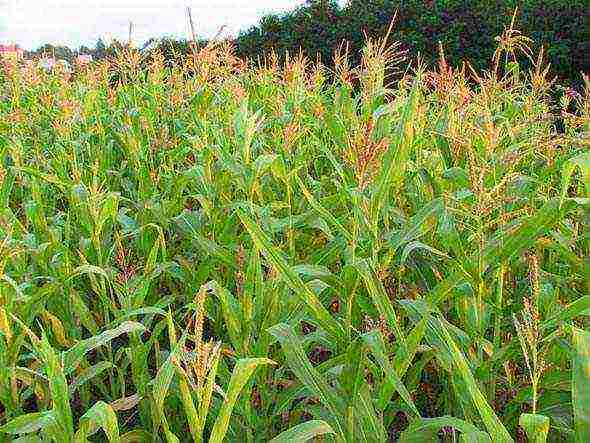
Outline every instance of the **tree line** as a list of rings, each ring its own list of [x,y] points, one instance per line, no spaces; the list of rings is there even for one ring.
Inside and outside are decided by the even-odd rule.
[[[551,65],[551,73],[565,83],[581,83],[581,72],[590,73],[590,9],[587,0],[350,0],[342,7],[334,0],[308,0],[305,4],[287,13],[266,15],[255,25],[232,38],[238,57],[256,60],[273,50],[279,57],[300,52],[312,59],[319,58],[330,67],[334,51],[345,43],[353,65],[359,62],[366,37],[383,37],[395,16],[391,40],[400,42],[400,50],[419,56],[422,61],[431,64],[436,63],[441,47],[449,64],[458,65],[467,60],[477,69],[485,69],[489,64],[497,44],[496,39],[510,23],[516,10],[514,27],[523,35],[533,39],[527,43],[534,54],[543,46],[547,60]],[[115,41],[108,44],[101,40],[93,47],[82,47],[76,50],[61,46],[46,45],[28,54],[33,56],[50,53],[69,61],[79,53],[91,54],[97,60],[116,52],[124,43]],[[186,56],[192,50],[189,40],[168,37],[147,41],[141,48],[158,48],[169,59]],[[203,45],[208,42],[203,39],[197,43]]]

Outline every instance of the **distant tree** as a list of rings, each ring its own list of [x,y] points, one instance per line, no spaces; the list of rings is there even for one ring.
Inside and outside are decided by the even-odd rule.
[[[88,54],[93,55],[93,53],[94,51],[90,48],[84,45],[82,45],[76,52],[79,54]]]
[[[318,53],[324,62],[331,59],[335,49],[340,42],[338,25],[338,21],[341,11],[336,0],[308,0],[304,5],[288,13],[280,15],[268,15],[263,17],[259,24],[240,34],[236,40],[237,51],[238,55],[250,57],[274,50],[281,56],[287,51],[293,54],[298,52],[300,48],[308,55],[314,58]]]
[[[35,50],[28,53],[27,55],[30,57],[38,58],[47,56],[65,60],[70,62],[74,59],[75,55],[74,51],[69,48],[65,46],[57,46],[50,44],[44,44]]]
[[[545,46],[547,59],[551,64],[552,72],[567,82],[581,82],[580,72],[590,72],[590,17],[587,0],[402,0],[349,0],[342,8],[333,0],[308,0],[304,5],[290,12],[265,16],[259,24],[239,34],[236,40],[238,56],[255,59],[273,49],[280,56],[287,51],[293,53],[301,50],[312,60],[320,53],[323,62],[329,64],[335,48],[343,42],[348,42],[353,65],[359,62],[366,37],[384,36],[391,21],[396,17],[391,41],[399,41],[412,57],[419,53],[423,60],[433,65],[438,57],[440,41],[444,49],[447,60],[455,66],[467,60],[479,70],[488,67],[497,44],[495,39],[510,22],[514,9],[518,7],[516,28],[534,40],[532,51],[538,51],[541,45]]]
[[[107,48],[105,44],[102,39],[103,38],[99,38],[95,46],[94,53],[92,54],[94,58],[99,59],[103,58],[107,55],[106,52]]]

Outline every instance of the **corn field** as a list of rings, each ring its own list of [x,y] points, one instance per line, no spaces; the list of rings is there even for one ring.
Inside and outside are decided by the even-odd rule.
[[[180,64],[167,64],[161,56],[127,48],[116,58],[70,73],[5,64],[0,77],[0,441],[26,442],[305,442],[427,442],[590,441],[590,81],[584,90],[561,89],[552,82],[542,56],[529,53],[525,37],[510,28],[500,39],[488,72],[447,65],[442,50],[438,67],[409,66],[396,44],[368,40],[360,66],[349,66],[345,51],[336,51],[334,72],[296,56],[280,64],[273,55],[255,65],[236,59],[227,43],[211,43]],[[519,60],[531,58],[533,69],[521,70]]]

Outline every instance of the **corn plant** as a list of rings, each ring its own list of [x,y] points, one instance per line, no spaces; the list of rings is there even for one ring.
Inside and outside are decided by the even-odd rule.
[[[590,309],[590,243],[588,233],[590,186],[590,82],[582,92],[558,87],[542,57],[532,54],[512,20],[486,73],[447,64],[442,48],[438,67],[417,64],[386,38],[367,42],[360,66],[350,66],[345,48],[336,52],[333,72],[302,57],[270,55],[256,63],[236,59],[228,42],[215,42],[174,63],[165,63],[161,54],[126,48],[117,56],[71,73],[38,71],[34,66],[3,65],[0,79],[0,441],[274,441],[523,441],[588,441],[590,401],[588,314]],[[533,64],[528,72],[518,65],[523,56]]]

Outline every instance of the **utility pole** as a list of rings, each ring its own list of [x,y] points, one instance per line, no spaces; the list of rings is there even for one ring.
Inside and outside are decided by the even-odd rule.
[[[128,46],[131,47],[132,45],[132,37],[133,25],[132,21],[129,21],[128,36]]]

